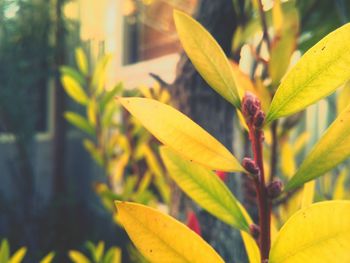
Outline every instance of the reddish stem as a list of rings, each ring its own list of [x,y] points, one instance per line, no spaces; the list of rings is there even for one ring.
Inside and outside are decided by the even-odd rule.
[[[259,168],[260,172],[259,176],[255,179],[255,183],[257,195],[257,199],[259,214],[259,223],[260,231],[259,240],[259,244],[261,255],[261,261],[263,262],[268,259],[270,248],[270,242],[271,244],[270,235],[271,211],[271,202],[267,194],[267,188],[265,184],[265,180],[263,160],[263,134],[262,130],[251,127],[249,133],[252,144],[252,148],[255,162]]]

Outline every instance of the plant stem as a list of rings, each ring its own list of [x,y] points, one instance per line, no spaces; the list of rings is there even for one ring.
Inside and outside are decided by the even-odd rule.
[[[271,239],[270,241],[271,206],[271,202],[267,194],[267,188],[265,184],[265,179],[263,161],[263,134],[262,130],[251,127],[250,131],[249,131],[252,144],[252,148],[255,162],[259,168],[260,172],[259,176],[255,179],[255,183],[257,195],[257,199],[259,214],[259,223],[260,231],[259,240],[259,244],[261,255],[261,261],[263,262],[268,259],[270,248]]]
[[[272,182],[275,175],[276,174],[277,160],[278,159],[277,152],[278,141],[277,132],[278,121],[276,120],[272,122],[271,128],[272,140],[271,149],[270,168],[270,183]]]
[[[268,48],[270,51],[270,41],[268,33],[268,29],[266,20],[265,13],[263,9],[262,1],[260,0],[258,1],[259,7],[259,11],[260,15],[261,23],[263,30],[263,39],[265,39]]]

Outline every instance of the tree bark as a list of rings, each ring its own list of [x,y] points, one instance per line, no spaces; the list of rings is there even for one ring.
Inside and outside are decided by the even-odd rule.
[[[194,68],[192,64],[185,54],[182,54],[180,61],[177,67],[177,78],[170,88],[171,93],[174,106],[184,113],[224,144],[228,149],[232,149],[233,135],[233,128],[234,110],[233,106],[226,101],[208,86]],[[234,9],[232,0],[202,0],[198,7],[196,19],[211,33],[221,46],[227,55],[231,56],[231,43],[233,34],[237,26],[237,16]],[[219,252],[226,262],[246,262],[245,255],[240,236],[238,231],[217,220],[204,211],[199,211],[199,218],[201,225],[203,237]],[[171,212],[174,216],[183,218],[180,212],[186,210],[186,207],[191,206],[179,189],[174,184],[173,188],[172,205]],[[238,174],[234,176],[230,176],[228,182],[236,196],[240,180]]]

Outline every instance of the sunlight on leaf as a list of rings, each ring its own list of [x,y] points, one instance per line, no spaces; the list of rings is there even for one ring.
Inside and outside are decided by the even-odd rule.
[[[81,86],[75,79],[68,75],[63,75],[65,76],[62,76],[61,80],[63,87],[68,95],[79,104],[86,105],[88,98],[85,92]]]
[[[220,46],[216,41],[204,27],[190,16],[180,11],[174,10],[174,18],[177,31],[178,34],[183,47],[191,61],[206,82],[223,97],[238,108],[240,107],[240,98],[236,86],[232,68],[224,52]]]
[[[116,202],[118,218],[123,225],[130,238],[141,253],[151,262],[158,263],[169,262],[170,258],[172,263],[201,263],[205,262],[218,263],[224,262],[220,256],[198,235],[183,224],[169,216],[152,208],[135,203],[125,202]]]
[[[168,170],[171,177],[183,191],[203,208],[224,222],[239,229],[249,232],[249,226],[241,211],[238,201],[218,176],[213,172],[199,165],[184,159],[167,147],[161,147],[161,156]]]
[[[27,248],[26,247],[22,247],[15,252],[15,253],[10,259],[8,263],[17,263],[22,262],[22,261],[26,254],[27,250]]]
[[[244,171],[238,161],[222,144],[189,118],[180,112],[169,106],[161,103],[155,100],[142,98],[118,98],[119,102],[133,115],[161,142],[170,147],[188,159],[192,160],[212,169],[224,171]]]
[[[284,116],[287,116],[302,110],[306,107],[331,94],[337,88],[346,82],[350,77],[350,71],[348,67],[350,60],[350,24],[346,24],[331,33],[321,40],[316,45],[306,52],[298,62],[287,74],[282,81],[274,97],[267,115],[267,123]]]
[[[286,191],[299,186],[306,182],[316,178],[324,174],[338,165],[350,156],[350,104],[337,118],[327,130],[304,160],[294,176],[292,178],[287,184],[285,188]]]
[[[328,201],[314,204],[306,208],[301,210],[291,217],[281,229],[270,251],[269,263],[314,263],[345,262],[350,262],[350,201]]]

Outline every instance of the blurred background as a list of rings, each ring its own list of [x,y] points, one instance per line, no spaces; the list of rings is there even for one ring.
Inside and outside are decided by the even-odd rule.
[[[215,247],[224,258],[235,258],[237,262],[247,262],[238,232],[217,221],[185,198],[178,188],[170,181],[158,156],[157,141],[120,107],[114,100],[114,96],[131,95],[150,97],[174,105],[193,119],[241,157],[246,152],[247,136],[240,128],[234,110],[205,84],[183,52],[174,27],[171,11],[178,9],[192,15],[210,31],[228,55],[250,79],[255,80],[258,74],[265,86],[270,85],[261,69],[267,50],[261,43],[262,31],[256,0],[9,0],[0,0],[0,240],[0,263],[4,262],[19,249],[26,252],[22,262],[40,262],[45,256],[48,262],[78,262],[146,262],[133,247],[115,218],[113,199],[130,200],[156,207],[192,225],[194,212],[201,226],[201,235]],[[287,45],[283,48],[291,51],[280,59],[291,63],[325,35],[349,20],[349,0],[301,0],[297,1],[279,1],[284,15],[283,24],[293,24],[286,32]],[[344,90],[342,102],[335,94],[304,112],[284,121],[281,129],[293,132],[284,138],[279,150],[286,156],[276,168],[280,176],[288,176],[294,164],[302,160],[303,152],[293,143],[299,138],[305,149],[311,147],[349,97],[348,89]],[[223,179],[254,214],[254,196],[250,196],[249,182],[237,175]],[[335,179],[326,177],[329,182],[318,182],[318,199],[332,198]],[[272,0],[262,1],[268,22],[272,27]],[[342,186],[346,180],[347,173],[339,170],[336,178],[343,174]],[[269,33],[278,41],[276,27]]]

